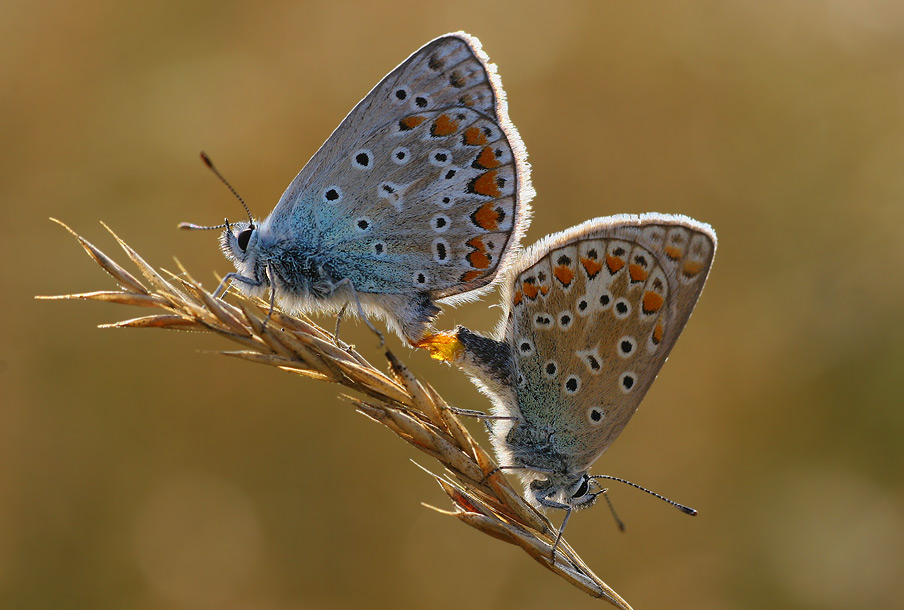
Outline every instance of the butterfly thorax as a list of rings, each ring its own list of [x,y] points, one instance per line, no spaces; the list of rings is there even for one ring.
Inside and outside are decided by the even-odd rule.
[[[544,476],[550,473],[564,473],[569,479],[579,476],[582,472],[574,472],[573,460],[568,452],[563,450],[557,445],[555,430],[537,427],[522,419],[517,419],[509,426],[507,431],[494,429],[494,435],[501,444],[511,463],[507,465],[534,470]]]
[[[268,265],[278,284],[280,284],[283,292],[296,295],[308,295],[318,298],[328,297],[333,291],[337,281],[329,266],[327,257],[320,252],[293,247],[288,243],[284,243],[269,252],[264,264]]]
[[[316,299],[324,299],[332,295],[339,280],[332,271],[328,256],[317,249],[305,247],[299,247],[298,243],[288,240],[275,240],[268,244],[262,239],[256,264],[256,273],[262,277],[266,277],[266,269],[276,286],[277,295],[281,298],[288,297],[312,297]]]

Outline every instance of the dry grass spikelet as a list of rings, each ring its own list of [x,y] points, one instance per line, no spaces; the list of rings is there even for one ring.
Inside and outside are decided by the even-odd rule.
[[[155,270],[107,227],[141,274],[141,280],[61,222],[55,221],[71,232],[95,262],[114,279],[120,288],[114,290],[36,298],[43,299],[83,299],[141,306],[156,310],[149,315],[102,326],[108,328],[157,328],[213,333],[238,345],[238,349],[221,353],[315,379],[341,385],[357,395],[343,395],[361,412],[439,462],[445,469],[442,475],[432,475],[453,503],[452,511],[437,511],[452,515],[488,535],[521,547],[535,560],[576,587],[619,608],[630,610],[630,606],[610,587],[594,574],[563,539],[559,544],[553,561],[552,547],[558,531],[510,485],[489,454],[474,439],[439,394],[429,384],[415,376],[391,351],[385,350],[389,373],[384,373],[349,346],[335,344],[332,334],[304,317],[291,316],[275,309],[265,324],[269,304],[232,291],[229,302],[214,298],[182,268],[180,275]]]

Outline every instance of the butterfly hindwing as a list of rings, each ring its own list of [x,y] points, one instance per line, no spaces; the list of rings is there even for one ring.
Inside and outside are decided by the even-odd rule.
[[[710,267],[715,249],[715,235],[708,226],[681,216],[652,215],[622,216],[592,220],[561,234],[551,236],[529,250],[511,272],[506,295],[505,339],[513,348],[518,374],[517,411],[532,428],[553,432],[555,445],[570,458],[573,470],[588,469],[624,428],[658,373],[697,302]]]

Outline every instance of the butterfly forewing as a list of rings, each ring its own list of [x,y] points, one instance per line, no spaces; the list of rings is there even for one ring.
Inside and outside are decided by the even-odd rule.
[[[715,235],[708,226],[680,216],[650,215],[624,216],[593,220],[542,241],[523,257],[524,264],[512,269],[506,298],[509,311],[505,333],[514,350],[518,372],[517,404],[522,417],[535,428],[552,432],[556,446],[570,456],[573,470],[587,469],[621,432],[651,385],[691,313],[705,282],[715,249]]]
[[[523,146],[514,127],[509,123],[500,83],[475,39],[461,33],[433,40],[396,68],[353,110],[287,189],[273,214],[314,224],[322,248],[329,253],[336,273],[351,280],[358,291],[401,293],[426,290],[436,300],[476,289],[491,282],[520,237],[526,225],[530,189]]]

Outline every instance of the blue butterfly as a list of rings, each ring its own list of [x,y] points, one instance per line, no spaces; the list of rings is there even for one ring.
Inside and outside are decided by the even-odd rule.
[[[224,279],[250,295],[263,296],[270,290],[272,301],[293,312],[336,311],[350,303],[357,315],[384,317],[392,330],[414,344],[424,337],[440,310],[436,302],[452,304],[476,298],[487,290],[508,263],[529,223],[531,188],[525,149],[507,114],[507,106],[499,78],[476,38],[460,32],[434,39],[389,73],[349,114],[288,187],[271,214],[262,221],[227,223],[220,240],[224,254],[237,268]]]

